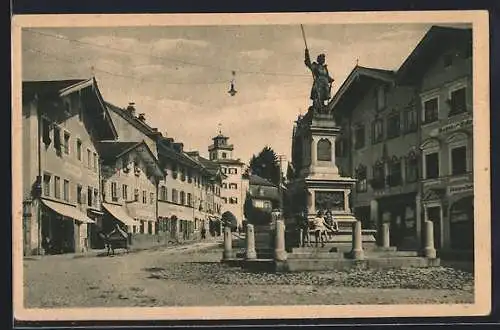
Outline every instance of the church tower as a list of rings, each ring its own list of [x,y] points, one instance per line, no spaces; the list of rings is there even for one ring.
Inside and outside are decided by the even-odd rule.
[[[208,147],[209,156],[210,160],[220,165],[222,173],[227,177],[223,180],[221,189],[222,213],[229,211],[233,214],[237,222],[236,226],[242,226],[244,218],[244,211],[243,207],[245,200],[246,192],[248,184],[247,183],[243,176],[245,164],[238,159],[235,159],[233,154],[234,146],[228,142],[229,137],[223,135],[219,129],[219,134],[212,138],[213,144]]]

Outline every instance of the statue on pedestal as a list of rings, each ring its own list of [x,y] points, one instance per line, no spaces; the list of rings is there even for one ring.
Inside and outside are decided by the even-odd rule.
[[[317,58],[317,62],[311,62],[309,52],[307,48],[305,50],[305,58],[304,62],[306,66],[310,69],[313,75],[314,81],[311,89],[310,98],[313,102],[313,108],[320,113],[324,113],[326,111],[325,106],[325,101],[328,101],[331,97],[331,86],[334,80],[329,74],[327,66],[325,62],[325,54],[320,54]]]

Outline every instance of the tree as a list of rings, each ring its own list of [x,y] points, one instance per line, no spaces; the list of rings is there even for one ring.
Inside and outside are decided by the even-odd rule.
[[[281,170],[278,157],[276,153],[268,145],[262,149],[258,155],[253,155],[250,161],[250,168],[252,173],[270,181],[271,182],[276,185],[279,185],[280,181]]]

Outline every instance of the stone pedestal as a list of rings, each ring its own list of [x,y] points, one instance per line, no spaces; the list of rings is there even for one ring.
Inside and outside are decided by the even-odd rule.
[[[255,238],[254,225],[250,224],[247,224],[246,237],[246,252],[245,256],[248,260],[257,258],[257,255],[255,247]]]
[[[381,233],[381,246],[385,248],[389,248],[390,246],[390,227],[388,223],[384,223],[382,224]]]
[[[364,252],[362,246],[362,232],[361,221],[357,221],[353,224],[352,245],[351,256],[353,259],[360,260],[364,259]]]
[[[281,219],[280,219],[276,221],[275,240],[274,259],[277,261],[282,261],[286,260],[287,254],[285,250],[285,225],[283,220]]]
[[[424,255],[426,258],[435,259],[437,255],[436,252],[434,245],[434,239],[433,222],[431,221],[425,221],[425,238]]]
[[[224,227],[224,246],[223,259],[228,260],[226,259],[230,259],[233,257],[232,244],[232,236],[231,229],[229,226],[225,226],[227,227]]]

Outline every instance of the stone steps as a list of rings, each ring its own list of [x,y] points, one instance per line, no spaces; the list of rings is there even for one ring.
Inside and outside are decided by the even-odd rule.
[[[355,268],[360,269],[389,269],[394,268],[425,267],[432,267],[440,265],[440,259],[429,259],[422,257],[381,257],[379,258],[375,258],[360,260],[355,260],[342,258],[320,259],[322,258],[306,259],[288,259],[281,267],[283,271],[289,271],[293,272],[302,271],[346,270]]]
[[[320,259],[349,258],[349,252],[337,251],[326,252],[322,251],[307,251],[297,252],[293,252],[288,254],[288,259]],[[392,257],[396,258],[401,257],[418,257],[418,251],[368,251],[364,254],[366,258],[387,258]]]

